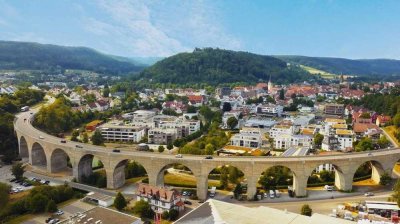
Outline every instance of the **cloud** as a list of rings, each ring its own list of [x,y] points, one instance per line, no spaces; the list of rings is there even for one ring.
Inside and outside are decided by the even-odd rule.
[[[97,9],[101,11],[95,15],[84,15],[82,19],[83,28],[88,32],[102,39],[102,46],[115,52],[123,51],[122,55],[137,56],[169,56],[176,53],[184,51],[190,51],[195,47],[217,46],[222,48],[237,49],[241,46],[240,41],[228,34],[224,28],[218,21],[218,11],[214,6],[207,2],[199,1],[194,1],[186,2],[182,1],[168,2],[155,1],[101,0],[97,0]]]

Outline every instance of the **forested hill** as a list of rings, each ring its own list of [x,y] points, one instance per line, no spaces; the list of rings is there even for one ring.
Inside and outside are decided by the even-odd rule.
[[[129,59],[114,56],[106,55],[92,49],[83,47],[69,47],[53,45],[25,42],[0,41],[0,69],[7,70],[51,70],[55,68],[72,69],[87,70],[101,73],[116,74],[121,74],[138,72],[142,70],[143,66],[135,64]]]
[[[250,82],[268,81],[270,74],[275,83],[288,83],[305,80],[310,77],[308,73],[303,70],[296,68],[288,68],[287,63],[274,57],[258,55],[250,53],[208,48],[200,49],[196,48],[192,53],[181,53],[164,59],[145,69],[139,76],[143,80],[152,80],[152,82],[161,83],[191,84],[198,83],[204,83],[214,85],[229,83],[241,82],[252,83]]]
[[[273,56],[285,61],[291,63],[299,64],[311,67],[328,72],[336,74],[363,75],[367,75],[371,76],[376,75],[400,75],[400,60],[384,59],[362,59],[356,60],[341,58],[319,57],[293,56]]]

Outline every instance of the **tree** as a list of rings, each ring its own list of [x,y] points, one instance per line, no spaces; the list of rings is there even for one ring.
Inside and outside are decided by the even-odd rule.
[[[215,147],[211,144],[210,143],[206,145],[205,148],[205,154],[208,155],[213,155],[214,153]]]
[[[367,151],[372,150],[374,149],[371,138],[365,137],[356,145],[356,151]]]
[[[171,221],[175,221],[178,217],[179,216],[179,212],[175,209],[171,209],[169,212],[169,218]]]
[[[324,136],[322,134],[318,133],[317,132],[314,136],[314,144],[316,148],[322,147],[321,146]]]
[[[170,143],[167,145],[167,148],[168,150],[172,150],[174,146],[172,145],[174,144]]]
[[[310,216],[312,215],[312,211],[311,207],[307,204],[304,204],[301,208],[301,215]]]
[[[399,112],[394,116],[393,120],[393,124],[397,127],[400,127],[400,112]]]
[[[196,113],[197,112],[197,108],[195,106],[191,106],[191,105],[187,107],[187,113]]]
[[[77,130],[73,130],[71,138],[71,141],[73,141],[77,142],[78,141],[79,131]]]
[[[55,204],[54,200],[49,200],[46,206],[46,211],[50,213],[56,212],[58,209],[56,203]]]
[[[104,142],[102,135],[100,131],[96,130],[92,136],[91,140],[92,140],[93,145],[102,145]]]
[[[11,169],[12,173],[16,179],[20,180],[20,178],[21,180],[25,171],[25,168],[22,163],[17,163],[13,165]]]
[[[35,194],[33,197],[29,197],[27,203],[29,211],[36,213],[44,212],[48,203],[49,199],[44,195],[41,193],[37,193],[39,194]]]
[[[82,135],[82,142],[84,143],[88,143],[89,140],[87,132],[84,132]]]
[[[389,146],[390,145],[390,141],[385,137],[387,136],[382,136],[377,142],[377,143],[380,147],[381,148],[385,148]]]
[[[237,125],[238,124],[238,120],[234,117],[229,117],[227,121],[227,126],[231,129],[233,130]]]
[[[228,112],[232,110],[231,104],[228,102],[224,102],[223,105],[222,111],[224,112]]]
[[[124,209],[127,205],[126,199],[124,197],[121,193],[122,192],[118,192],[118,193],[115,198],[114,201],[114,205],[116,209],[120,211]]]
[[[389,184],[392,180],[391,176],[386,172],[385,172],[381,175],[380,179],[380,183],[378,184],[385,186]]]
[[[235,188],[233,192],[234,194],[235,199],[239,199],[238,198],[242,193],[243,189],[240,183],[238,183]]]
[[[398,206],[400,206],[400,179],[398,179],[395,184],[393,188],[393,192],[394,192],[392,196],[396,201]]]
[[[107,84],[104,86],[103,93],[103,97],[109,97],[110,91],[109,87]]]
[[[160,145],[158,148],[158,152],[160,153],[164,152],[165,149],[164,146]]]
[[[137,201],[135,205],[132,209],[133,213],[137,214],[138,215],[142,218],[153,218],[154,212],[151,208],[150,204],[147,202],[143,200],[139,200],[141,201]]]
[[[170,216],[169,218],[169,211],[166,210],[162,213],[161,218],[165,220],[169,220]]]
[[[228,179],[230,183],[235,184],[237,183],[239,176],[239,172],[237,168],[232,166],[229,166],[228,171],[229,174]]]
[[[284,100],[285,98],[285,96],[284,89],[280,89],[279,92],[279,98],[280,100]]]
[[[223,189],[227,189],[228,185],[228,177],[226,169],[222,168],[221,170],[220,181],[220,185]]]
[[[2,210],[7,204],[9,200],[9,192],[11,188],[11,186],[7,184],[3,183],[0,182],[0,211],[2,211]]]

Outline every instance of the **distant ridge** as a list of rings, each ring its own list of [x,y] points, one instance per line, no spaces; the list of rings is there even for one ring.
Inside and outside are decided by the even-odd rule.
[[[72,69],[87,70],[101,73],[116,74],[121,74],[140,72],[145,66],[134,62],[132,59],[109,55],[104,54],[90,48],[82,47],[70,47],[47,44],[42,44],[29,42],[0,41],[0,69],[7,70],[51,70],[55,68]]]
[[[400,60],[388,59],[347,59],[343,58],[321,57],[295,56],[278,55],[273,57],[275,57],[287,62],[292,63],[299,64],[311,67],[331,73],[338,74],[361,75],[371,76],[380,75],[389,76],[393,75],[400,76]]]

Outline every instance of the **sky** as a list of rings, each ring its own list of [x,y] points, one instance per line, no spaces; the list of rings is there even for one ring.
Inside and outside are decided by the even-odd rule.
[[[73,46],[87,46],[108,54],[130,57],[165,57],[181,52],[190,52],[196,47],[216,47],[224,49],[245,51],[267,55],[298,55],[354,58],[385,58],[400,59],[400,1],[396,0],[244,0],[165,0],[161,1],[151,0],[68,0],[0,0],[0,40],[24,41]]]

